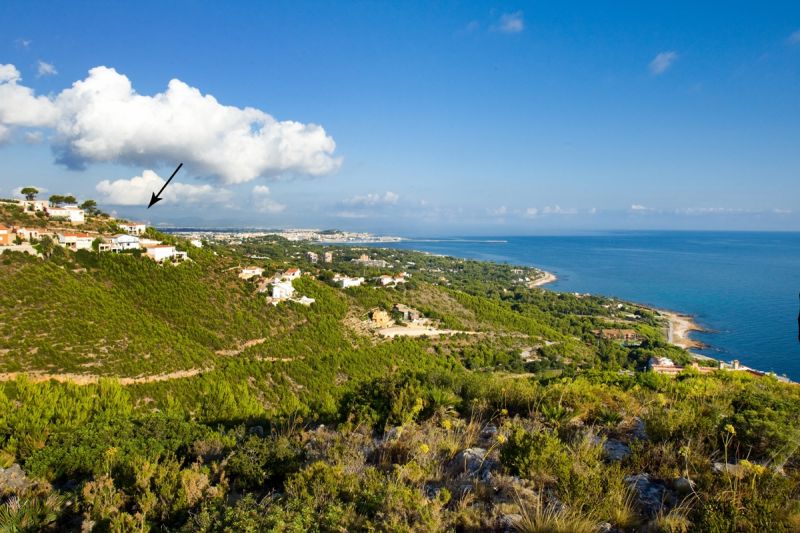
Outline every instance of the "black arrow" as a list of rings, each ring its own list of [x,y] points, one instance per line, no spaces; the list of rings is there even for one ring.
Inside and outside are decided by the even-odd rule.
[[[160,197],[161,194],[173,178],[181,168],[183,164],[181,162],[170,177],[162,187],[157,194],[152,192],[150,203],[149,201],[148,209],[163,198]]]

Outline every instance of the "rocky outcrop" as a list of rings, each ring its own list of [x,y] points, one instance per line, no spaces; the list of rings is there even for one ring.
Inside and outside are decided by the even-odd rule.
[[[635,492],[639,503],[644,513],[649,517],[655,517],[662,509],[667,510],[673,507],[677,502],[677,498],[675,492],[663,483],[650,478],[649,474],[643,473],[625,477],[625,483],[629,485]]]
[[[33,486],[34,482],[30,480],[20,466],[21,465],[15,463],[10,468],[0,468],[0,495],[15,494],[19,494],[24,492]]]

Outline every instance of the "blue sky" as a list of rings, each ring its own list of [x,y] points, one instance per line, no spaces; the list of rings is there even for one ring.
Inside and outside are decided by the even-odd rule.
[[[800,2],[684,2],[536,2],[236,2],[47,3],[6,1],[0,4],[0,66],[0,195],[7,197],[24,184],[98,200],[106,210],[154,223],[278,227],[331,227],[413,235],[484,234],[528,234],[600,229],[759,229],[800,230]],[[180,163],[187,163],[155,208],[144,211],[141,200]]]

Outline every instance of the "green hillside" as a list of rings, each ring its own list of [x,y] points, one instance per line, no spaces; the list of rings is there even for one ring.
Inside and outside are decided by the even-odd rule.
[[[320,248],[277,238],[252,239],[235,246],[186,247],[182,240],[161,236],[188,250],[191,261],[162,266],[138,255],[57,252],[45,260],[14,253],[0,255],[0,467],[19,465],[0,472],[0,528],[5,530],[370,531],[498,530],[595,531],[606,523],[620,531],[792,531],[800,525],[797,458],[800,396],[797,386],[740,372],[701,373],[690,367],[674,378],[644,371],[649,357],[666,356],[683,365],[691,356],[665,342],[663,320],[647,308],[603,298],[554,293],[517,282],[520,275],[536,276],[535,270],[393,250],[368,250],[369,255],[390,262],[385,269],[366,268],[349,261],[365,251],[336,247],[334,265],[310,265],[303,253]],[[238,279],[241,265],[262,265],[267,276],[295,265],[308,274],[293,282],[297,293],[316,299],[310,307],[287,301],[273,306],[252,282]],[[402,335],[391,339],[370,317],[377,308],[392,316],[395,303],[407,305],[424,315],[424,326],[394,324]],[[625,343],[597,338],[598,328],[635,329],[640,341]],[[335,272],[368,277],[365,286],[341,290],[329,281]],[[407,284],[380,288],[368,278],[401,270],[409,273]],[[416,327],[428,329],[418,336],[402,336]]]

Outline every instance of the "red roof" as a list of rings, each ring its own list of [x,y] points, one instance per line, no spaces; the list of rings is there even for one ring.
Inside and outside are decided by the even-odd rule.
[[[64,237],[86,238],[91,238],[94,236],[89,234],[85,233],[67,232],[66,232],[59,234]]]

